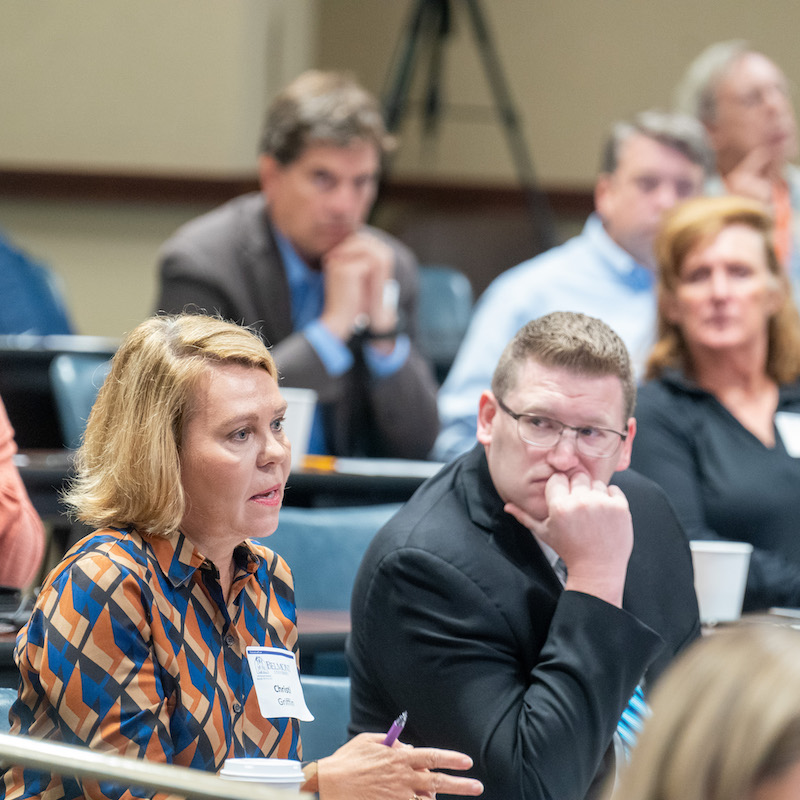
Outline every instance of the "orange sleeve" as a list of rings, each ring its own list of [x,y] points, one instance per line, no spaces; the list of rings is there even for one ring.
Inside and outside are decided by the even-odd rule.
[[[4,406],[0,398],[0,551],[4,555],[0,561],[0,586],[26,587],[37,576],[44,554],[45,540],[43,524],[30,501],[18,471],[12,459],[17,450],[13,431]]]

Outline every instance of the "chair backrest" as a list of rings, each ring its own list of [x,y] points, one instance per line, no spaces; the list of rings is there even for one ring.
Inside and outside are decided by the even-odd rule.
[[[346,677],[333,677],[309,675],[302,675],[301,680],[306,703],[316,720],[309,722],[301,722],[301,734],[305,760],[314,760],[329,755],[348,740],[348,727],[350,712],[350,680]],[[0,686],[0,733],[8,733],[10,729],[9,712],[18,695],[17,690]]]
[[[51,370],[52,361],[62,354],[83,355],[101,361],[111,358],[118,345],[118,341],[107,337],[21,334],[10,336],[0,336],[0,394],[15,432],[15,440],[19,449],[61,449],[69,446],[63,430],[54,391]]]
[[[330,755],[347,741],[350,712],[350,679],[346,677],[336,677],[309,675],[301,675],[301,679],[304,695],[308,708],[315,717],[314,721],[300,723],[300,727],[304,760],[314,760]]]
[[[63,353],[54,357],[50,364],[50,379],[57,412],[66,446],[73,449],[78,447],[90,412],[99,391],[110,369],[110,360],[108,354],[88,353]]]
[[[259,541],[284,557],[292,571],[294,578],[296,604],[299,609],[324,609],[349,610],[352,586],[364,552],[377,530],[399,509],[400,504],[315,508],[283,507],[277,531]]]
[[[17,698],[18,694],[16,689],[5,687],[0,687],[0,733],[8,733],[10,729],[9,714],[10,709]]]
[[[437,379],[442,383],[454,359],[469,323],[473,305],[473,294],[471,284],[466,275],[454,267],[426,265],[419,268],[420,287],[419,291],[418,320],[419,347],[434,367]]]

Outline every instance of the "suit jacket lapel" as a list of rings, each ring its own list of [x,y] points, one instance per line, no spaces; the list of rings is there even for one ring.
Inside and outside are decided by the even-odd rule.
[[[483,446],[478,444],[469,455],[462,472],[461,487],[468,514],[475,525],[486,531],[488,536],[510,561],[526,573],[554,580],[553,588],[560,590],[561,585],[532,533],[523,526],[503,509],[504,504],[492,482]]]
[[[254,200],[251,212],[245,219],[241,233],[243,271],[251,294],[253,307],[271,309],[268,318],[259,321],[259,327],[268,346],[281,341],[292,333],[291,302],[288,283],[281,256],[276,244],[270,220],[260,193]]]

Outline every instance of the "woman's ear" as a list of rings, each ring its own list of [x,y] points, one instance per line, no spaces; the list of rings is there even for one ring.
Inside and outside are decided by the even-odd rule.
[[[659,305],[662,317],[671,324],[678,325],[680,321],[680,309],[677,299],[672,292],[663,291],[659,298]]]

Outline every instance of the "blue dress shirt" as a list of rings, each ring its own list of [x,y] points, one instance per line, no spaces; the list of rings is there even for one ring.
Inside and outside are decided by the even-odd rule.
[[[310,268],[300,256],[287,238],[275,230],[275,237],[286,272],[290,295],[293,329],[302,331],[317,353],[329,375],[336,378],[351,369],[354,363],[354,356],[347,344],[338,339],[319,319],[324,306],[324,278],[321,271]],[[395,347],[391,353],[385,354],[368,345],[364,349],[364,360],[371,375],[378,379],[392,375],[402,367],[410,353],[410,341],[407,335],[399,334],[395,341]],[[311,433],[309,448],[310,453],[326,453],[325,439],[321,409],[317,407]]]

